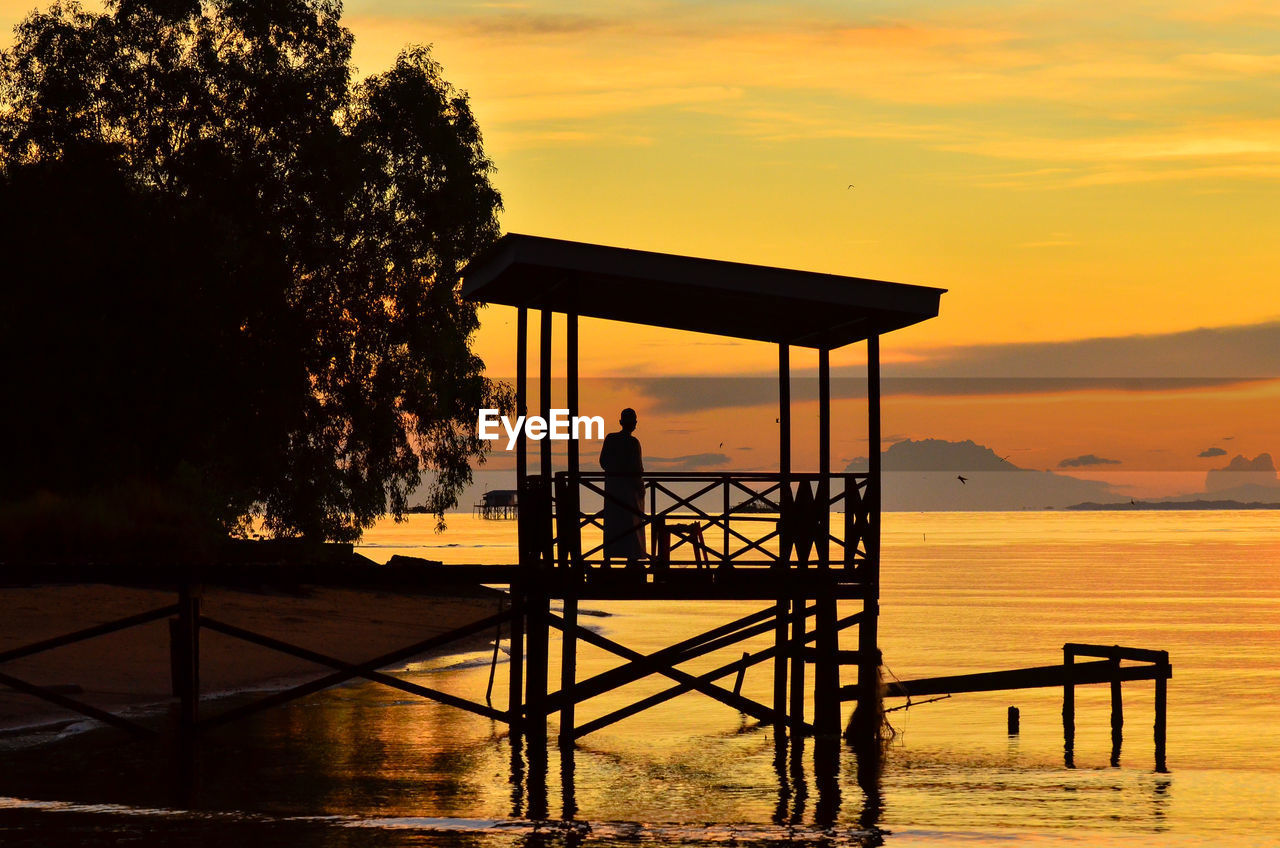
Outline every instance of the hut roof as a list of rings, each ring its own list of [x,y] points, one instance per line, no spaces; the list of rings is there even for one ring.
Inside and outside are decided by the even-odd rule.
[[[463,296],[478,301],[570,313],[637,324],[809,347],[832,349],[936,317],[943,289],[860,278],[658,253],[510,233],[463,269]]]

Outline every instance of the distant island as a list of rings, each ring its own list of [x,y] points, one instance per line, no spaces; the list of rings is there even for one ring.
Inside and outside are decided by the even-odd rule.
[[[1212,510],[1265,510],[1280,509],[1280,503],[1244,502],[1232,500],[1192,500],[1190,501],[1138,501],[1126,503],[1105,503],[1087,502],[1075,504],[1064,508],[1069,510],[1090,511]]]

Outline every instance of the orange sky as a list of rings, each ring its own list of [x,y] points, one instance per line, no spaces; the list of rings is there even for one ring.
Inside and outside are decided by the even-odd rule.
[[[946,287],[940,318],[885,338],[884,358],[959,377],[972,352],[1000,346],[995,362],[1017,362],[1022,345],[1115,337],[1108,377],[1125,377],[1126,350],[1144,351],[1149,372],[1189,329],[1248,327],[1280,320],[1280,6],[1268,0],[1120,4],[1096,2],[767,2],[432,2],[349,0],[345,10],[361,72],[379,71],[408,42],[429,42],[448,79],[470,93],[506,204],[502,228],[510,231]],[[1097,390],[888,398],[885,435],[975,440],[1036,469],[1085,453],[1118,460],[1107,473],[1149,495],[1187,490],[1214,462],[1196,456],[1212,445],[1247,455],[1280,450],[1277,385],[1166,391]],[[588,321],[583,329],[584,373],[622,378],[768,373],[777,360],[771,347]],[[646,451],[667,457],[702,453],[728,427],[762,455],[773,451],[769,408],[731,415],[710,411],[675,426],[639,400]],[[1197,368],[1219,377],[1280,375],[1280,324],[1273,324],[1270,347],[1243,328],[1223,334],[1221,368],[1212,345],[1197,354]],[[489,308],[476,344],[497,377],[512,373],[513,311]],[[1064,343],[1063,368],[1086,377],[1099,361]],[[33,4],[0,0],[0,25],[6,32]],[[849,456],[863,432],[838,429],[835,456]],[[1057,347],[1041,344],[1030,361],[1051,364]],[[601,397],[598,412],[612,420],[619,397]],[[1184,376],[1185,364],[1170,358],[1166,376]],[[854,364],[860,353],[837,352],[836,362]],[[1181,473],[1152,483],[1149,472]]]

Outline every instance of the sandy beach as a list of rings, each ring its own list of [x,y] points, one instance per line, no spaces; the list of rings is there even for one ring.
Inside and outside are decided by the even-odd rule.
[[[299,593],[262,592],[210,587],[203,592],[204,615],[347,661],[362,661],[496,613],[497,596],[456,597],[344,588],[311,588]],[[164,704],[171,698],[168,622],[161,620],[0,665],[0,671],[36,685],[68,687],[70,696],[110,710]],[[0,587],[0,651],[172,604],[175,592],[94,584]],[[270,686],[321,675],[330,669],[202,629],[200,643],[202,690],[206,695]],[[77,715],[28,695],[0,687],[0,731],[77,719]],[[487,634],[456,644],[473,647],[492,638]]]

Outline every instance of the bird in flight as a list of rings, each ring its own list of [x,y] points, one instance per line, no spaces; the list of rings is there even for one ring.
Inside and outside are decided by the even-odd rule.
[[[967,478],[961,475],[957,475],[957,479],[963,484],[967,484]]]
[[[852,189],[856,187],[852,184],[849,184],[847,188],[850,189]]]

